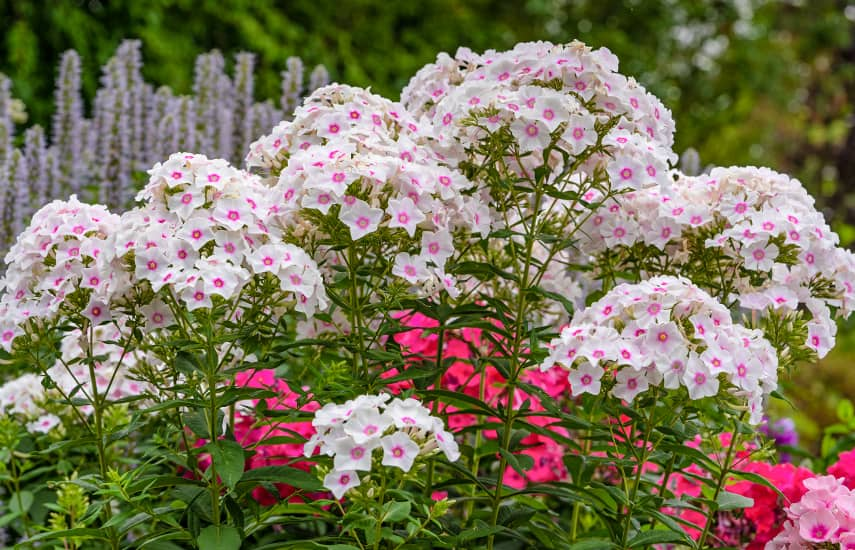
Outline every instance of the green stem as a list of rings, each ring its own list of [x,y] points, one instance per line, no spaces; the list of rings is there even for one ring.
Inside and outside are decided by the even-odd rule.
[[[475,436],[475,442],[472,462],[470,467],[473,477],[477,479],[480,462],[480,456],[477,450],[481,448],[482,436],[482,430],[477,430]],[[472,517],[474,511],[475,501],[475,497],[478,490],[477,485],[473,485],[471,498],[466,505],[464,518],[467,520]],[[486,390],[486,377],[482,369],[481,375],[479,381],[479,400],[483,402],[485,398]],[[477,419],[479,425],[483,418],[483,415],[478,414]]]
[[[381,470],[382,480],[378,500],[379,512],[375,527],[374,542],[373,546],[374,550],[379,550],[382,536],[382,522],[384,518],[383,512],[384,508],[384,503],[387,484],[387,478],[385,470]]]
[[[208,425],[211,445],[216,445],[219,433],[218,418],[219,409],[217,401],[217,387],[218,379],[217,374],[219,362],[213,340],[213,333],[212,320],[207,318],[205,339],[206,343],[206,381],[209,399],[208,404]],[[209,489],[212,508],[212,514],[213,524],[219,526],[221,521],[220,512],[220,488],[216,468],[216,463],[212,458],[210,468],[210,474]]]
[[[27,538],[31,537],[28,512],[24,508],[21,492],[20,477],[17,466],[17,462],[15,459],[15,449],[10,449],[10,471],[16,497],[18,508],[21,512],[21,519],[25,535]]]
[[[348,247],[347,256],[347,264],[349,280],[350,308],[348,315],[351,326],[351,336],[354,340],[355,344],[354,349],[351,353],[352,367],[352,376],[354,381],[358,379],[366,380],[368,372],[367,362],[365,360],[365,349],[362,334],[362,313],[360,303],[360,296],[356,268],[358,259],[356,255],[355,242]]]
[[[523,337],[522,333],[524,328],[527,309],[527,302],[526,298],[529,282],[529,272],[531,267],[535,237],[534,229],[537,225],[533,219],[526,232],[526,247],[522,271],[517,274],[520,284],[518,291],[513,330],[513,344],[509,354],[510,364],[510,375],[506,387],[507,403],[505,408],[506,412],[500,449],[506,452],[500,454],[500,458],[495,491],[492,500],[492,510],[490,528],[497,525],[500,506],[503,499],[504,479],[505,471],[508,465],[506,456],[510,451],[511,434],[516,417],[513,405],[513,399],[518,378],[522,371],[523,365],[520,358],[522,349]],[[538,212],[542,197],[541,188],[535,184],[533,211]],[[495,534],[488,535],[487,550],[493,550]]]
[[[576,502],[573,506],[573,511],[571,519],[570,536],[570,542],[575,543],[577,538],[578,526],[582,508],[582,502]],[[586,430],[584,433],[581,455],[584,457],[588,456],[592,444],[591,439],[591,434],[590,430]],[[588,418],[589,423],[593,422],[594,412],[598,407],[594,407],[589,411]],[[579,479],[573,479],[574,484],[579,485],[580,481]]]
[[[94,428],[98,458],[100,478],[102,483],[107,479],[108,466],[107,461],[103,418],[105,399],[105,395],[98,392],[93,348],[94,328],[90,323],[80,329],[87,335],[85,352],[90,379],[94,420]],[[109,528],[108,532],[111,548],[119,549],[118,536],[115,528]],[[109,523],[112,518],[112,508],[108,500],[103,507],[105,523]]]
[[[724,462],[721,467],[712,498],[712,502],[716,502],[724,486],[731,468],[739,436],[736,425],[725,457]],[[704,528],[697,542],[697,549],[704,548],[704,544],[712,526],[716,515],[716,510],[711,510],[706,520]],[[740,420],[744,417],[744,412]]]

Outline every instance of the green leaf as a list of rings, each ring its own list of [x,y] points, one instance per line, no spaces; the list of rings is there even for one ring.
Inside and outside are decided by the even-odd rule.
[[[241,540],[239,532],[236,528],[229,526],[217,526],[211,525],[201,530],[197,539],[199,550],[238,550],[241,545]]]
[[[846,399],[843,399],[838,402],[836,409],[836,413],[838,417],[841,421],[845,423],[849,423],[855,415],[855,408],[850,400]]]
[[[524,477],[528,471],[532,469],[534,462],[531,456],[524,454],[516,454],[500,448],[499,450],[500,454],[504,457],[509,465],[519,474]]]
[[[205,439],[211,439],[210,432],[205,412],[202,409],[195,412],[186,414],[184,418],[185,423],[191,430],[195,434],[199,437]]]
[[[609,550],[617,547],[614,543],[606,539],[593,539],[576,543],[568,547],[567,550]]]
[[[244,473],[240,480],[241,485],[247,484],[249,487],[253,487],[260,483],[267,482],[283,483],[301,489],[312,491],[322,491],[323,487],[320,481],[312,474],[296,468],[285,466],[267,466],[250,470]]]
[[[754,505],[754,499],[726,491],[722,491],[716,499],[719,511],[724,511],[747,508]]]
[[[233,490],[244,474],[245,462],[245,456],[243,447],[235,441],[227,440],[218,440],[213,444],[208,446],[217,473],[228,488]]]
[[[730,473],[734,478],[744,479],[759,484],[776,492],[778,496],[787,501],[786,495],[776,486],[771,481],[760,475],[752,472],[734,471]]]
[[[505,531],[504,527],[498,526],[493,527],[487,526],[463,530],[457,537],[457,542],[462,543],[484,538]]]
[[[25,490],[11,495],[7,502],[9,510],[14,514],[22,514],[27,513],[32,505],[34,498],[34,496],[32,492]]]
[[[409,516],[411,509],[411,505],[409,501],[394,501],[386,503],[383,507],[384,513],[381,522],[396,522],[401,521]]]
[[[646,531],[639,533],[628,542],[628,546],[632,548],[647,546],[653,544],[680,542],[684,542],[684,537],[680,534],[670,530],[664,529],[657,529]]]

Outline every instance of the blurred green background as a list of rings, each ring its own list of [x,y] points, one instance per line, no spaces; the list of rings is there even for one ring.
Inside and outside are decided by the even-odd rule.
[[[90,102],[97,87],[100,68],[123,38],[140,38],[143,44],[144,74],[149,82],[169,85],[178,93],[190,92],[195,56],[216,47],[228,55],[241,50],[257,52],[257,97],[279,97],[280,73],[288,56],[300,55],[309,67],[323,62],[336,81],[369,87],[394,100],[411,75],[440,52],[467,46],[477,51],[508,48],[518,41],[545,40],[564,42],[577,38],[593,46],[609,47],[621,59],[621,72],[634,76],[673,110],[677,124],[677,153],[694,146],[705,165],[765,165],[801,178],[847,245],[855,240],[855,3],[826,0],[478,0],[388,1],[257,0],[43,1],[0,0],[0,70],[13,78],[13,94],[27,104],[30,123],[49,124],[57,62],[62,51],[74,47],[84,60],[84,90]],[[786,393],[800,410],[796,420],[806,442],[815,446],[822,427],[834,422],[834,409],[841,398],[855,399],[855,374],[850,374],[855,353],[855,322],[841,327],[838,349],[818,366],[806,366],[786,383]],[[777,404],[780,415],[796,414],[787,404]]]

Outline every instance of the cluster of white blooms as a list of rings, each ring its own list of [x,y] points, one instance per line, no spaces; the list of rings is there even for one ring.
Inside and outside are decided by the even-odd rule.
[[[22,333],[21,324],[29,318],[55,318],[63,307],[69,313],[79,313],[90,319],[96,325],[110,318],[110,302],[115,295],[124,291],[129,280],[116,258],[114,243],[120,219],[102,206],[81,203],[73,196],[67,201],[54,201],[36,212],[28,228],[22,233],[5,258],[7,268],[5,276],[0,284],[0,346],[9,351],[15,338]]]
[[[467,48],[460,48],[453,59],[445,53],[440,53],[435,63],[428,64],[419,70],[402,92],[402,103],[415,115],[427,115],[434,119],[439,110],[436,106],[463,84],[473,81],[481,81],[484,85],[504,88],[512,84],[518,85],[560,82],[564,93],[571,93],[581,101],[591,102],[602,111],[623,116],[622,127],[643,133],[666,146],[673,144],[674,122],[670,112],[659,99],[649,93],[632,78],[618,73],[618,59],[606,48],[593,50],[581,42],[575,41],[565,45],[557,45],[547,42],[518,43],[512,50],[501,52],[490,50],[478,55]],[[548,113],[544,120],[550,120]]]
[[[45,412],[44,405],[47,398],[41,375],[26,373],[17,378],[12,379],[0,386],[0,412],[7,415],[11,415],[25,422],[27,430],[32,433],[48,433],[62,422],[55,414]]]
[[[573,396],[585,393],[600,394],[602,377],[607,373],[614,376],[613,396],[629,401],[652,386],[662,386],[667,389],[687,388],[691,400],[717,395],[722,381],[729,382],[733,393],[745,397],[752,423],[761,422],[765,397],[777,388],[777,357],[774,350],[759,330],[751,330],[732,322],[729,310],[685,278],[657,277],[637,284],[621,284],[576,316],[558,339],[553,340],[551,353],[541,368],[547,370],[556,364],[568,370]]]
[[[187,153],[178,153],[151,169],[148,185],[140,192],[138,199],[148,201],[143,207],[132,210],[122,216],[121,229],[116,240],[117,253],[121,256],[134,252],[135,279],[148,281],[155,292],[168,285],[189,310],[212,306],[212,297],[216,295],[228,300],[234,299],[254,275],[270,274],[278,279],[282,291],[293,295],[296,309],[308,315],[327,307],[327,299],[321,276],[316,264],[301,248],[282,242],[280,233],[269,220],[268,190],[258,177],[233,168],[225,161]]]
[[[601,141],[599,126],[618,116],[618,122],[601,140],[610,153],[593,155],[586,164],[576,168],[591,176],[597,167],[606,167],[613,189],[637,188],[654,183],[664,186],[668,183],[668,163],[677,160],[672,151],[674,124],[670,113],[661,102],[632,79],[617,73],[618,59],[606,48],[594,50],[577,41],[566,45],[554,45],[548,42],[520,43],[512,50],[501,52],[489,51],[479,55],[465,49],[458,50],[458,59],[451,59],[445,54],[419,71],[402,93],[402,103],[414,113],[421,114],[435,126],[434,137],[440,150],[450,158],[463,159],[477,141],[505,129],[515,142],[520,166],[511,166],[525,176],[546,160],[557,174],[564,170],[561,152],[576,157]],[[544,149],[555,147],[550,159],[544,159]]]
[[[839,239],[815,208],[813,200],[797,180],[765,168],[733,167],[713,169],[710,174],[696,177],[680,176],[667,193],[658,187],[647,188],[609,200],[586,222],[582,232],[586,237],[580,248],[587,254],[613,253],[615,248],[643,243],[662,250],[672,266],[683,269],[692,263],[692,252],[686,243],[690,236],[701,236],[705,248],[718,248],[727,259],[720,284],[731,288],[743,307],[753,310],[774,310],[793,312],[804,306],[810,314],[806,345],[823,357],[833,346],[836,327],[831,317],[831,307],[846,316],[852,311],[855,288],[855,255],[839,246]]]
[[[341,85],[332,85],[315,91],[295,113],[294,120],[281,123],[271,133],[254,143],[247,159],[248,166],[267,170],[279,221],[294,234],[317,238],[318,229],[308,217],[322,215],[336,219],[346,226],[351,239],[355,241],[384,229],[391,238],[386,243],[388,258],[393,261],[392,274],[414,285],[457,293],[454,279],[445,273],[446,262],[455,252],[452,235],[456,231],[486,235],[491,227],[491,212],[479,195],[463,193],[473,186],[460,172],[449,167],[423,143],[433,134],[429,122],[417,124],[402,106],[362,89]],[[335,264],[345,260],[322,248],[318,254],[331,254],[324,261]]]
[[[456,461],[460,455],[457,444],[452,434],[446,431],[441,419],[430,414],[430,410],[413,398],[390,400],[390,394],[360,396],[343,404],[327,404],[315,412],[312,424],[317,431],[304,447],[304,455],[309,458],[318,450],[334,458],[334,468],[324,479],[324,486],[332,492],[336,498],[341,498],[347,490],[360,484],[359,472],[371,472],[374,449],[383,449],[382,466],[395,466],[408,473],[418,457],[431,453],[438,449],[451,461]]]

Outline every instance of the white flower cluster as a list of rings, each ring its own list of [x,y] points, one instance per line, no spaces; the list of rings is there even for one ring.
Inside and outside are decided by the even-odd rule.
[[[673,277],[657,277],[637,284],[621,284],[576,316],[570,326],[562,331],[560,338],[553,340],[551,353],[540,369],[547,370],[556,364],[568,370],[573,396],[585,393],[600,394],[603,375],[614,374],[615,384],[611,391],[613,396],[630,401],[653,386],[662,386],[667,389],[687,388],[691,400],[717,395],[722,381],[728,382],[733,393],[746,399],[751,422],[761,422],[765,397],[777,388],[777,355],[760,330],[751,330],[732,322],[729,311],[705,292],[687,280]]]
[[[450,158],[463,159],[477,141],[504,128],[511,133],[519,153],[534,153],[520,158],[519,172],[527,174],[544,162],[543,151],[551,145],[572,156],[577,156],[600,141],[597,126],[616,116],[620,120],[601,142],[609,148],[609,155],[597,154],[579,169],[590,175],[598,167],[606,167],[614,189],[636,188],[655,183],[666,187],[668,163],[677,160],[672,151],[674,124],[670,113],[661,102],[632,79],[617,73],[618,59],[606,48],[594,50],[577,41],[566,45],[554,45],[547,42],[521,43],[511,50],[502,52],[489,51],[479,56],[466,49],[459,50],[455,60],[442,53],[436,63],[427,65],[416,74],[402,93],[402,103],[414,113],[421,114],[435,126],[435,138],[440,149]],[[559,151],[553,151],[550,165],[557,173],[563,171]]]
[[[187,153],[178,153],[151,169],[149,182],[137,198],[148,201],[146,205],[123,214],[121,230],[116,242],[119,256],[134,252],[135,279],[148,281],[154,291],[169,285],[189,310],[212,306],[212,297],[216,295],[228,300],[234,299],[253,276],[269,273],[278,278],[282,292],[293,294],[296,309],[308,315],[327,307],[327,299],[321,276],[316,264],[301,248],[282,242],[281,235],[268,219],[272,204],[267,201],[268,191],[258,177],[233,168],[225,161]]]
[[[109,304],[113,296],[124,291],[128,284],[128,278],[116,258],[114,249],[115,235],[121,219],[102,206],[81,203],[73,196],[67,201],[54,201],[36,212],[28,228],[22,233],[5,258],[7,268],[5,276],[0,284],[0,346],[9,351],[15,338],[22,333],[21,324],[29,318],[55,318],[63,306],[79,308],[79,312],[96,324],[110,318]],[[77,306],[71,306],[70,296],[75,296]]]
[[[413,398],[389,400],[390,394],[360,396],[343,404],[327,404],[315,412],[312,424],[318,432],[305,444],[304,455],[309,458],[318,450],[334,458],[334,468],[324,479],[324,486],[340,499],[347,490],[360,484],[358,472],[367,472],[372,470],[373,451],[379,448],[383,450],[382,465],[396,467],[408,473],[417,458],[439,449],[451,461],[456,461],[460,455],[457,444],[452,434],[446,431],[441,419],[431,415],[429,410]]]
[[[719,248],[729,261],[720,284],[732,287],[742,306],[752,310],[778,310],[790,313],[805,305],[811,316],[806,344],[822,357],[833,347],[836,326],[831,317],[831,307],[846,315],[852,312],[855,295],[855,255],[839,246],[839,239],[815,208],[813,200],[797,180],[765,168],[733,167],[713,169],[710,174],[696,177],[680,176],[667,193],[658,187],[646,188],[608,201],[587,221],[582,233],[587,236],[581,245],[584,253],[596,255],[618,247],[643,243],[663,250],[672,265],[682,270],[689,267],[691,251],[687,249],[687,237],[703,234],[706,248]]]
[[[332,85],[315,91],[296,112],[294,120],[281,123],[268,135],[254,143],[247,159],[248,166],[269,170],[268,183],[273,187],[273,199],[280,222],[296,233],[307,234],[307,223],[312,238],[317,238],[318,228],[307,221],[306,212],[334,216],[347,227],[351,240],[356,241],[381,229],[397,230],[389,244],[388,258],[394,259],[393,274],[412,284],[445,289],[456,295],[455,280],[445,273],[446,262],[455,252],[451,234],[458,229],[487,236],[491,225],[490,210],[480,196],[463,193],[473,186],[460,172],[449,167],[423,143],[433,134],[429,122],[418,125],[402,106],[358,88],[340,85]],[[344,261],[334,256],[325,260],[335,263]]]
[[[593,101],[598,108],[611,113],[625,115],[624,127],[644,133],[668,147],[673,143],[674,123],[670,112],[656,97],[649,93],[632,78],[618,73],[618,59],[606,47],[594,50],[579,41],[560,46],[544,41],[517,44],[512,50],[500,52],[489,50],[479,55],[466,48],[460,48],[453,59],[444,53],[439,54],[435,63],[428,64],[419,70],[402,92],[402,103],[415,115],[426,114],[434,119],[437,111],[436,105],[465,82],[480,80],[489,85],[500,86],[510,83],[550,82],[560,79],[564,91],[573,93],[584,102]]]

